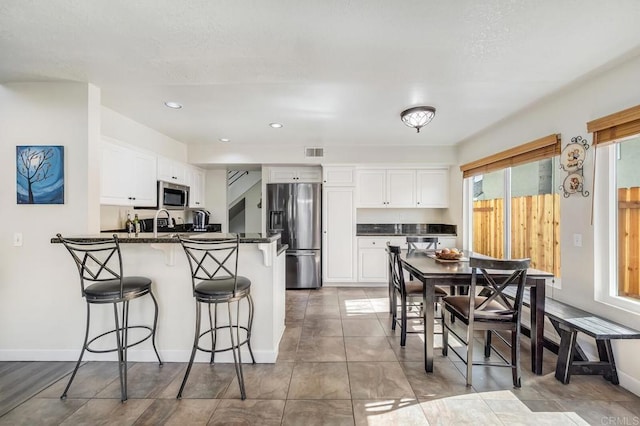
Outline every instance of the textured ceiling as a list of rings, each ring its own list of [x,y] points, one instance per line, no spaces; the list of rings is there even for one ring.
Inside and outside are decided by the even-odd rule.
[[[90,82],[102,88],[102,104],[184,143],[219,143],[218,138],[231,138],[232,144],[302,146],[377,145],[453,145],[601,67],[640,52],[640,0],[452,0],[345,0],[201,1],[155,0],[0,0],[0,82],[64,80]],[[437,108],[436,118],[418,134],[403,125],[398,115],[404,108],[424,104]],[[172,99],[185,105],[182,110],[168,110],[162,102]],[[285,128],[274,130],[267,126],[271,122],[282,122]]]

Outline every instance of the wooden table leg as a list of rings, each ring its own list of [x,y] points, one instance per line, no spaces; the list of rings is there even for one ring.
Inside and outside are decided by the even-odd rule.
[[[545,301],[545,288],[546,282],[543,278],[542,280],[535,280],[535,285],[531,287],[530,292],[531,337],[531,368],[534,373],[538,375],[542,375],[544,340],[544,323]]]
[[[435,281],[426,280],[424,281],[423,296],[424,328],[424,349],[425,371],[429,373],[433,372],[434,352],[434,332],[435,310],[434,306],[435,302],[435,290],[434,292]]]

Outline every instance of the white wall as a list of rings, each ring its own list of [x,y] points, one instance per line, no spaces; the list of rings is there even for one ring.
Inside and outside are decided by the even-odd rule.
[[[640,97],[640,86],[637,79],[640,74],[640,58],[635,58],[586,81],[579,82],[555,96],[516,115],[489,130],[466,141],[459,146],[459,163],[463,164],[553,133],[561,133],[563,147],[575,136],[581,136],[591,143],[592,137],[586,130],[586,122],[638,104]],[[553,297],[635,328],[640,324],[640,315],[595,301],[594,297],[596,282],[596,263],[606,261],[607,255],[595,257],[594,228],[590,223],[592,198],[575,195],[568,198],[561,197],[561,287],[553,290]],[[640,365],[633,353],[640,351],[640,341],[615,341],[614,348],[623,386],[640,395]],[[591,193],[593,189],[594,148],[588,150],[584,171],[586,187]],[[582,234],[582,247],[573,247],[573,234]],[[452,200],[461,206],[462,194],[452,191]],[[452,174],[461,179],[459,169],[452,168]]]
[[[67,83],[21,83],[0,85],[0,216],[4,225],[0,231],[0,343],[3,359],[26,359],[21,356],[27,352],[42,359],[51,359],[49,350],[78,347],[78,338],[83,332],[84,302],[81,298],[76,269],[62,245],[52,245],[49,240],[59,232],[68,236],[96,232],[99,227],[99,163],[96,159],[99,123],[99,90],[92,85]],[[65,200],[63,205],[16,205],[16,145],[64,145]],[[14,231],[23,233],[23,247],[14,247],[12,241]]]

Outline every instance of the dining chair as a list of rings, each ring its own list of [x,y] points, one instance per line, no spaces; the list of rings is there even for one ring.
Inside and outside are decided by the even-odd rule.
[[[422,331],[408,331],[408,320],[410,308],[417,313],[411,317],[417,319],[422,319],[423,283],[417,280],[412,280],[406,281],[404,275],[400,257],[400,247],[391,245],[387,241],[387,249],[389,264],[389,274],[391,297],[392,330],[396,330],[396,324],[400,325],[401,329],[401,340],[400,344],[403,348],[406,344],[406,333],[422,333]],[[440,301],[443,297],[447,295],[446,291],[438,287],[435,287],[435,293],[436,301]],[[400,299],[400,304],[401,312],[398,318],[398,296]]]
[[[451,313],[451,316],[447,315],[443,325],[443,356],[447,356],[449,347],[466,365],[466,384],[472,386],[472,365],[511,367],[512,371],[513,385],[521,388],[520,347],[521,318],[523,298],[527,272],[531,259],[503,260],[471,257],[469,261],[472,272],[468,295],[450,296],[444,297],[442,302],[445,310]],[[473,361],[474,331],[484,331],[484,350],[485,362]],[[510,348],[511,356],[510,361],[492,346],[491,340],[493,334]],[[449,342],[449,334],[466,347],[466,357],[462,356]],[[516,299],[510,299],[503,294],[506,287],[516,285]],[[500,357],[500,362],[489,361],[492,349]],[[459,334],[460,323],[466,325],[466,338]],[[510,332],[510,340],[505,339],[499,332]],[[476,290],[478,285],[484,286],[478,295]],[[454,329],[451,317],[458,319]]]
[[[438,239],[437,237],[417,236],[407,236],[406,239],[408,250],[410,252],[417,250],[437,250]]]

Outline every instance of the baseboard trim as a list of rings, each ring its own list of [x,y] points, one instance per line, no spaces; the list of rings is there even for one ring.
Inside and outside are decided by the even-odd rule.
[[[623,372],[618,369],[617,372],[620,383],[620,386],[633,393],[638,396],[640,396],[640,380],[627,374]]]
[[[0,361],[76,361],[79,355],[79,351],[67,350],[0,350]],[[159,352],[163,362],[188,362],[191,354],[191,350],[167,350]],[[158,362],[154,351],[147,349],[141,350],[130,349],[127,355],[130,362]],[[255,351],[254,349],[253,353],[257,363],[275,363],[278,355],[278,351]],[[115,353],[102,354],[90,353],[86,353],[82,361],[116,361],[117,357]],[[222,363],[234,363],[232,352],[217,353],[214,361]],[[209,362],[210,358],[210,354],[200,351],[196,355],[195,362]],[[241,355],[242,363],[250,363],[250,356],[248,350],[243,348]]]

